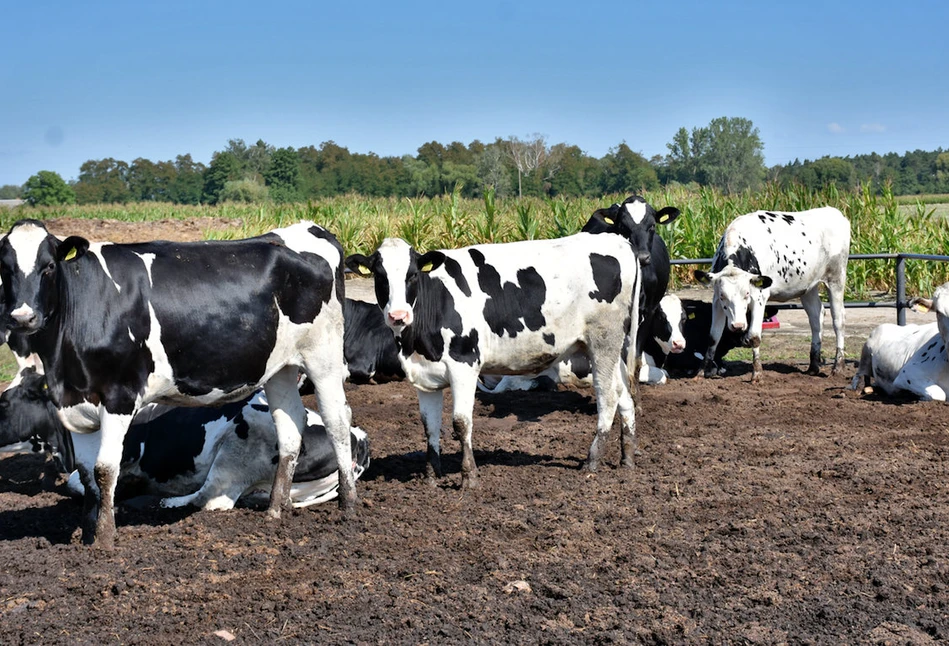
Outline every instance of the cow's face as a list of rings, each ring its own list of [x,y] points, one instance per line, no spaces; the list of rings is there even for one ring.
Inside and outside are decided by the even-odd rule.
[[[686,314],[681,301],[676,295],[668,294],[661,299],[656,317],[654,317],[655,325],[654,339],[665,354],[678,354],[684,351],[686,346],[686,341],[683,333],[686,319]]]
[[[700,283],[713,286],[713,308],[720,308],[725,317],[727,330],[737,333],[748,332],[748,310],[755,304],[763,309],[768,299],[769,291],[772,281],[770,277],[753,274],[737,268],[730,264],[719,272],[711,273],[696,270],[695,277]]]
[[[910,300],[909,304],[911,309],[915,311],[922,312],[935,311],[940,334],[945,341],[949,344],[949,283],[946,283],[936,288],[931,299],[921,297],[917,297]]]
[[[651,260],[650,255],[656,232],[656,226],[671,223],[679,214],[678,208],[665,207],[658,212],[640,196],[630,196],[620,205],[615,204],[608,208],[596,210],[581,231],[591,233],[617,233],[628,239],[641,264],[649,264]]]
[[[422,275],[440,266],[444,261],[444,255],[440,252],[434,251],[420,256],[408,243],[398,238],[389,238],[384,240],[375,253],[368,257],[356,253],[346,258],[346,264],[350,269],[362,276],[373,276],[377,302],[382,309],[386,323],[396,334],[413,323],[415,315],[414,310],[418,295],[419,281]]]
[[[48,233],[39,221],[25,220],[16,223],[0,244],[0,278],[3,288],[3,316],[5,327],[18,329],[28,332],[34,332],[42,327],[48,315],[49,306],[56,265],[56,252],[60,242]]]

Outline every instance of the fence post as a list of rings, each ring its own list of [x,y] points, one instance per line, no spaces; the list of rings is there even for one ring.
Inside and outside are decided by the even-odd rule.
[[[898,254],[896,264],[896,292],[897,322],[900,327],[906,325],[906,314],[905,310],[906,302],[906,289],[905,266],[905,259],[902,254]]]

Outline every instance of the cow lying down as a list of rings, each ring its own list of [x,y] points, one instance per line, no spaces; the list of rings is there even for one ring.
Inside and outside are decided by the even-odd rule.
[[[276,429],[263,393],[259,392],[249,399],[215,408],[159,408],[147,410],[134,421],[124,441],[118,488],[121,496],[149,494],[163,497],[161,505],[165,507],[193,506],[207,510],[232,509],[239,500],[244,504],[266,503],[276,468]],[[56,408],[49,400],[44,377],[30,368],[21,372],[18,382],[0,395],[0,446],[29,441],[36,445],[45,441],[60,455],[67,470],[71,470],[73,453],[77,467],[92,469],[99,446],[99,433],[71,434],[64,429]],[[307,420],[298,464],[292,482],[290,496],[294,507],[303,507],[337,498],[338,478],[335,454],[321,417],[317,412],[307,409]],[[359,427],[351,427],[354,476],[358,479],[368,466],[370,460],[368,438]],[[85,493],[76,470],[70,477],[66,487],[80,497]]]
[[[949,390],[949,364],[946,349],[949,338],[949,282],[937,288],[932,299],[916,298],[910,302],[910,307],[917,311],[936,310],[937,321],[929,324],[900,326],[893,324],[881,324],[874,329],[863,346],[858,370],[850,385],[851,390],[858,390],[860,378],[864,378],[864,392],[869,393],[877,388],[890,396],[908,392],[924,400],[946,401]]]

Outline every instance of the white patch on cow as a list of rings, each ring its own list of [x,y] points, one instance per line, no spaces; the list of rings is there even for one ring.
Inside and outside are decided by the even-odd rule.
[[[32,318],[34,311],[30,306],[24,303],[18,307],[11,311],[11,315],[15,320],[24,319],[24,320]]]
[[[662,339],[654,337],[655,342],[657,343],[664,354],[680,353],[685,349],[686,341],[681,328],[683,317],[683,309],[681,301],[678,296],[671,294],[666,294],[660,301],[659,307],[669,324],[671,329],[671,335],[669,339]]]
[[[113,284],[117,291],[121,293],[121,287],[112,276],[102,253],[103,247],[112,245],[114,243],[90,243],[88,253],[92,253],[93,255],[98,261],[102,269]]]
[[[40,246],[46,239],[49,234],[46,230],[31,223],[23,223],[17,227],[17,235],[11,238],[11,245],[16,253],[17,267],[23,274],[28,275],[36,269],[36,264]]]
[[[624,207],[635,224],[640,224],[646,215],[647,211],[647,205],[645,202],[637,201],[625,203]]]
[[[142,259],[147,275],[148,275],[149,285],[153,287],[153,280],[151,271],[153,262],[154,262],[156,256],[152,253],[144,253],[142,254],[136,254]]]
[[[396,238],[388,238],[383,241],[377,251],[388,276],[389,296],[388,302],[384,304],[380,303],[388,326],[390,322],[390,313],[406,313],[405,318],[399,319],[404,321],[404,325],[411,325],[414,316],[412,305],[407,302],[405,277],[407,276],[411,259],[410,247],[404,240]]]
[[[307,252],[317,254],[327,259],[332,267],[342,261],[339,250],[327,239],[314,236],[309,230],[314,227],[324,231],[326,229],[308,221],[303,221],[290,226],[273,230],[272,232],[280,237],[288,248],[298,253]]]
[[[137,341],[136,340],[133,333],[132,332],[130,327],[128,327],[128,335],[130,339],[133,343]]]

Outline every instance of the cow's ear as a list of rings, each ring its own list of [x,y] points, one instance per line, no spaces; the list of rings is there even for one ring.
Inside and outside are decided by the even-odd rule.
[[[668,224],[675,220],[680,215],[680,211],[676,207],[666,206],[657,213],[655,219],[658,224]]]
[[[433,271],[442,265],[446,259],[445,254],[439,251],[431,251],[419,257],[416,264],[420,272],[427,273]]]
[[[773,281],[770,277],[766,276],[758,276],[753,278],[751,282],[753,286],[759,289],[763,289],[767,288],[771,286]]]
[[[361,254],[353,254],[345,258],[345,266],[358,275],[365,277],[372,275],[371,263],[368,257]]]
[[[58,261],[69,261],[80,257],[85,254],[89,247],[89,241],[79,236],[70,236],[63,241],[59,246],[56,253]]]
[[[931,310],[933,305],[932,300],[922,297],[915,297],[909,301],[908,306],[913,311],[921,313],[926,313]]]
[[[699,283],[707,286],[711,284],[712,280],[712,276],[707,272],[700,270],[695,270],[693,273],[695,280]]]

